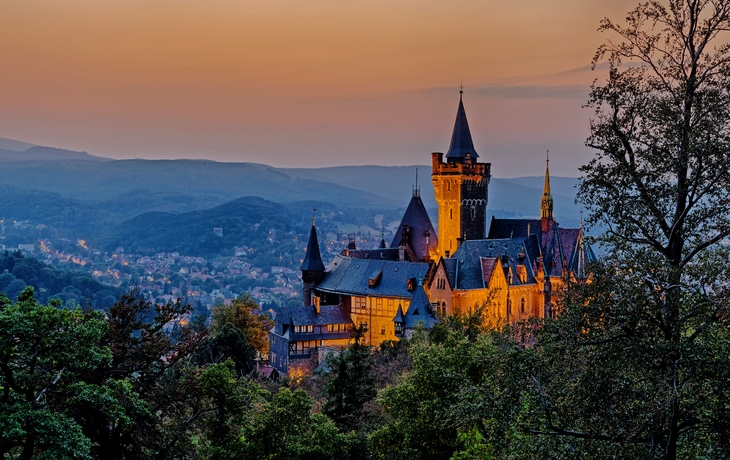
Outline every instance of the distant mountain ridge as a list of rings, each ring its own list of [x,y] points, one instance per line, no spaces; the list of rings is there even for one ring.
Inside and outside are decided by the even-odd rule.
[[[54,161],[63,161],[76,160],[100,162],[113,161],[110,159],[91,155],[85,152],[80,152],[48,147],[32,146],[24,150],[6,149],[0,148],[0,162],[23,162]]]
[[[152,212],[176,215],[215,208],[243,197],[255,196],[271,202],[302,207],[292,214],[298,224],[308,219],[312,207],[346,213],[357,227],[367,224],[372,228],[380,227],[372,221],[375,216],[385,214],[388,223],[400,217],[416,186],[416,169],[420,194],[435,225],[438,218],[429,166],[348,166],[317,168],[277,168],[257,163],[225,163],[207,160],[112,160],[79,152],[38,146],[0,138],[0,166],[4,173],[0,177],[0,217],[23,220],[62,229],[58,235],[92,239],[127,221],[142,222],[137,216]],[[505,179],[493,177],[490,182],[488,212],[491,217],[538,217],[544,177],[536,176]],[[556,215],[564,227],[578,226],[581,210],[574,202],[576,178],[551,177]],[[316,207],[305,203],[321,203]]]
[[[36,146],[30,143],[4,138],[0,138],[0,149],[5,150],[22,152],[31,148]]]
[[[426,165],[400,166],[348,166],[317,168],[293,168],[281,170],[295,178],[304,177],[333,183],[389,197],[399,197],[400,207],[405,208],[416,184],[416,170],[418,170],[418,186],[421,197],[432,218],[437,219],[435,213],[437,209],[431,177],[431,167]],[[539,217],[544,180],[543,176],[530,176],[505,179],[492,177],[490,181],[488,210],[489,214],[504,217]],[[554,199],[556,216],[564,226],[578,226],[580,218],[580,208],[574,203],[578,178],[551,176],[551,187]]]

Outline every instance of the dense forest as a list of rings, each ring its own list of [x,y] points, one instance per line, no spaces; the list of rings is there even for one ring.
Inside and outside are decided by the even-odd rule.
[[[60,270],[52,268],[32,257],[25,257],[19,252],[12,252],[4,251],[0,256],[0,292],[4,292],[8,298],[14,299],[28,286],[33,287],[40,302],[45,302],[49,299],[56,299],[61,301],[63,305],[70,306],[77,305],[101,309],[111,306],[119,297],[123,291],[117,288],[100,283],[84,272],[72,270]]]

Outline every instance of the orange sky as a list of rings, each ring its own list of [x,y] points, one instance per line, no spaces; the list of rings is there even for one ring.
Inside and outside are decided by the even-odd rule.
[[[497,177],[543,174],[545,149],[551,149],[551,170],[557,175],[578,175],[576,166],[591,157],[584,145],[590,112],[582,108],[591,81],[602,74],[587,69],[596,47],[607,37],[595,31],[602,16],[621,19],[638,1],[572,0],[124,0],[4,0],[0,17],[0,137],[78,150],[116,158],[207,158],[225,161],[249,161],[281,166],[314,166],[368,164],[428,164],[431,151],[446,151],[458,101],[458,84],[464,78],[464,100],[477,150]]]

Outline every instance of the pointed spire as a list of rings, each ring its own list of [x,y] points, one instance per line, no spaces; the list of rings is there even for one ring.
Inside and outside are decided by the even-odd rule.
[[[548,148],[546,155],[546,169],[544,185],[544,195],[551,195],[550,183],[549,170],[549,150]]]
[[[387,245],[387,244],[384,239],[384,227],[385,226],[381,227],[381,239],[379,247],[382,249],[389,247]]]
[[[541,201],[541,219],[548,219],[548,220],[553,218],[553,198],[551,192],[550,184],[549,165],[549,149],[547,152],[545,178],[543,195]]]
[[[463,159],[468,152],[473,160],[479,157],[475,150],[472,139],[465,111],[462,99],[463,91],[463,85],[460,90],[460,99],[456,119],[449,149],[446,158],[448,160]]]
[[[326,271],[322,260],[318,242],[315,224],[315,217],[314,213],[317,209],[313,209],[312,224],[306,252],[303,262],[301,266],[301,271]]]

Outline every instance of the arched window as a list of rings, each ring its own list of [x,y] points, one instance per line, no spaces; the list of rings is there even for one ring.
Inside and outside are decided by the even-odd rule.
[[[507,312],[507,317],[511,317],[512,315],[512,304],[511,299],[508,299],[507,302],[507,308],[506,306]]]
[[[525,300],[523,297],[521,300],[521,312],[524,313],[525,311]]]
[[[450,209],[450,219],[453,219],[453,209]]]

